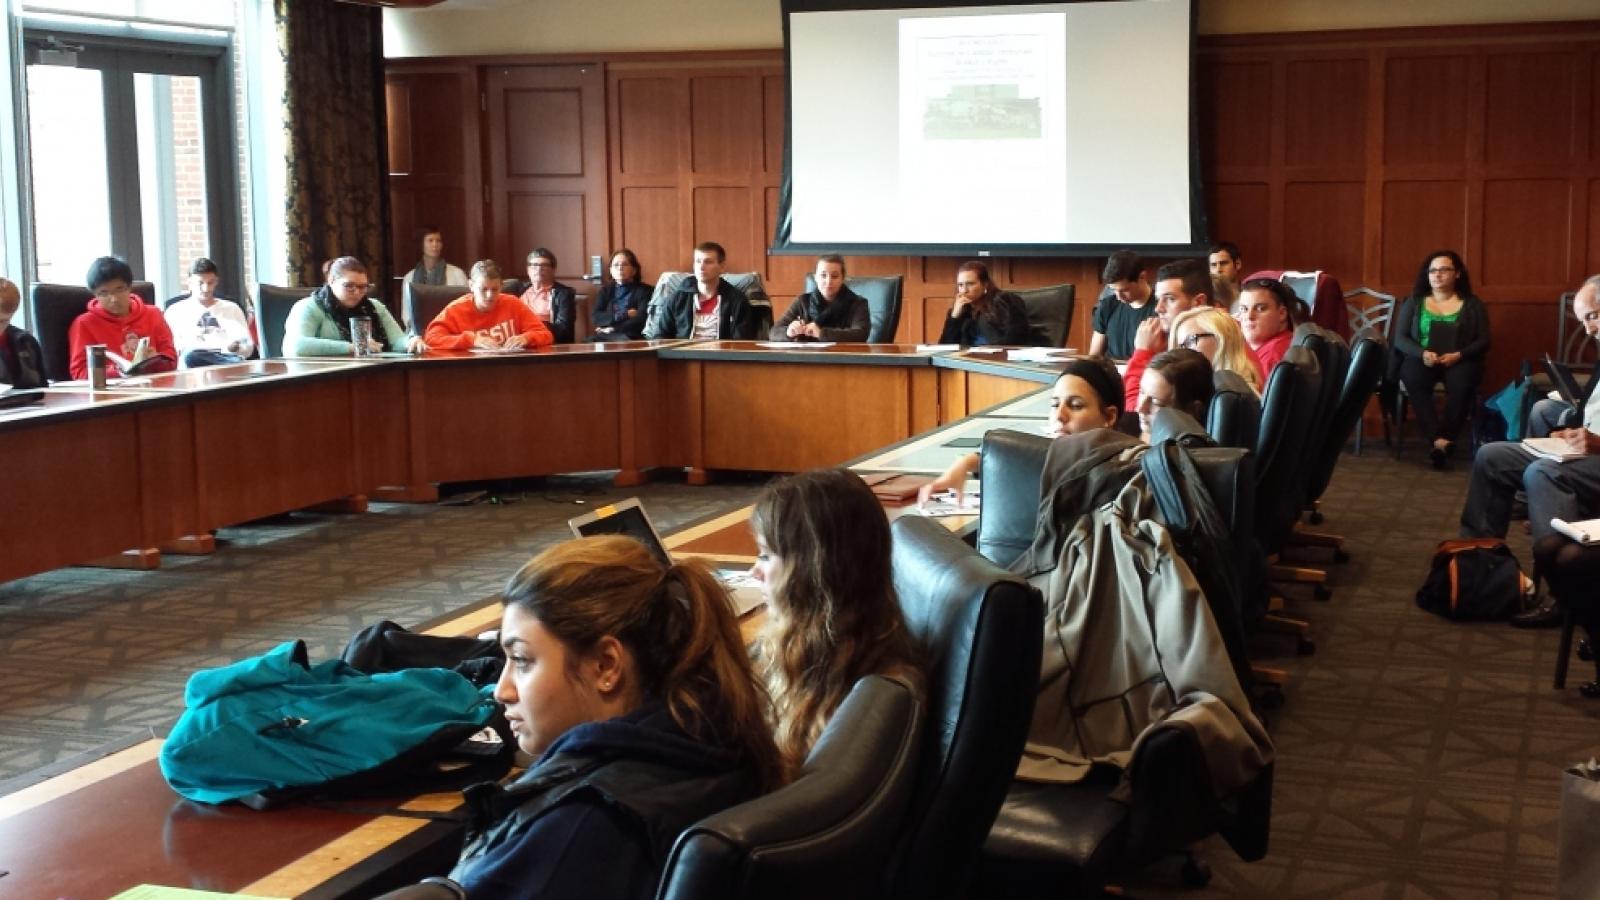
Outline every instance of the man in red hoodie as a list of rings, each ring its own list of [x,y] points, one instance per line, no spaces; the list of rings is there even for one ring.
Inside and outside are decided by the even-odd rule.
[[[132,294],[133,275],[128,263],[116,257],[101,257],[92,263],[86,278],[88,288],[93,294],[86,311],[74,321],[69,331],[70,362],[69,368],[72,379],[89,378],[85,348],[90,345],[105,344],[109,353],[126,361],[126,366],[107,358],[115,374],[123,375],[141,362],[140,374],[173,371],[176,367],[176,351],[170,330],[160,310]],[[141,338],[149,340],[143,354],[138,353]]]
[[[472,266],[469,279],[470,293],[453,301],[443,309],[425,330],[424,341],[430,350],[468,350],[511,351],[548,346],[553,342],[553,334],[540,317],[515,297],[501,293],[502,279],[498,265],[491,260],[480,260]]]

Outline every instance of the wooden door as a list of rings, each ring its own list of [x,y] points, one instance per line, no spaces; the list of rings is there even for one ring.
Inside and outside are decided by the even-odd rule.
[[[483,201],[478,122],[480,99],[476,69],[467,65],[422,63],[391,70],[386,77],[389,134],[390,192],[393,218],[391,240],[395,271],[390,274],[396,282],[418,262],[421,250],[415,231],[425,224],[441,229],[445,242],[445,259],[464,269],[490,252],[483,238]],[[389,298],[397,303],[399,294],[396,288]]]
[[[589,269],[589,257],[607,255],[606,146],[603,69],[597,65],[491,66],[486,75],[486,117],[489,219],[494,254],[508,277],[525,277],[525,256],[536,247],[547,247],[558,257],[557,277],[583,294],[593,295],[593,287],[581,280]]]

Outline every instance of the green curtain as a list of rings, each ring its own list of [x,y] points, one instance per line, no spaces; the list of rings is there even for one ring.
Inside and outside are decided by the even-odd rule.
[[[367,263],[371,282],[384,285],[393,269],[388,238],[391,219],[388,184],[387,132],[381,9],[327,0],[274,0],[273,6],[280,52],[285,70],[284,131],[286,137],[288,266],[292,277],[301,285],[320,285],[323,261],[348,254]]]

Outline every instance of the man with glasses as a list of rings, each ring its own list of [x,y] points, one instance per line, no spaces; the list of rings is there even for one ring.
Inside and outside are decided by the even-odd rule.
[[[1518,490],[1526,491],[1529,525],[1536,542],[1556,533],[1550,524],[1553,517],[1575,522],[1600,516],[1600,389],[1591,393],[1581,413],[1581,424],[1547,433],[1563,442],[1567,451],[1579,456],[1562,462],[1534,454],[1520,442],[1495,442],[1481,447],[1474,459],[1466,503],[1460,519],[1460,534],[1470,538],[1505,538],[1512,515],[1513,498]],[[1600,274],[1588,278],[1575,297],[1574,310],[1588,335],[1600,341]],[[1534,627],[1556,624],[1560,617],[1554,607],[1543,607],[1512,620],[1514,625]],[[1546,424],[1561,425],[1564,419],[1545,409]]]
[[[521,296],[522,302],[545,323],[557,344],[572,343],[575,337],[575,323],[576,295],[573,289],[555,280],[557,261],[552,251],[540,246],[529,253],[526,261],[529,286]]]
[[[160,310],[132,294],[133,274],[128,262],[116,257],[101,257],[92,262],[86,277],[87,286],[93,295],[85,312],[76,318],[69,330],[69,368],[72,379],[89,379],[85,348],[91,345],[106,345],[108,365],[116,375],[147,374],[170,371],[176,368],[176,352],[171,332]]]
[[[1188,310],[1208,305],[1211,279],[1205,265],[1195,258],[1168,263],[1157,270],[1155,291],[1155,315],[1140,323],[1135,334],[1133,352],[1123,376],[1127,410],[1137,408],[1142,376],[1150,360],[1158,354],[1167,350],[1173,321],[1178,315]]]

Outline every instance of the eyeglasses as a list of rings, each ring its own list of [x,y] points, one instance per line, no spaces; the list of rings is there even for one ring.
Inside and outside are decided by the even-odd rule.
[[[346,280],[341,280],[338,285],[340,290],[344,292],[365,292],[368,288],[368,283],[358,283]]]
[[[1436,267],[1427,269],[1428,274],[1442,274],[1453,273],[1457,270],[1452,267]]]
[[[1217,335],[1213,333],[1200,333],[1196,332],[1188,335],[1180,342],[1180,346],[1185,349],[1193,349],[1202,339],[1209,338],[1215,339]]]

